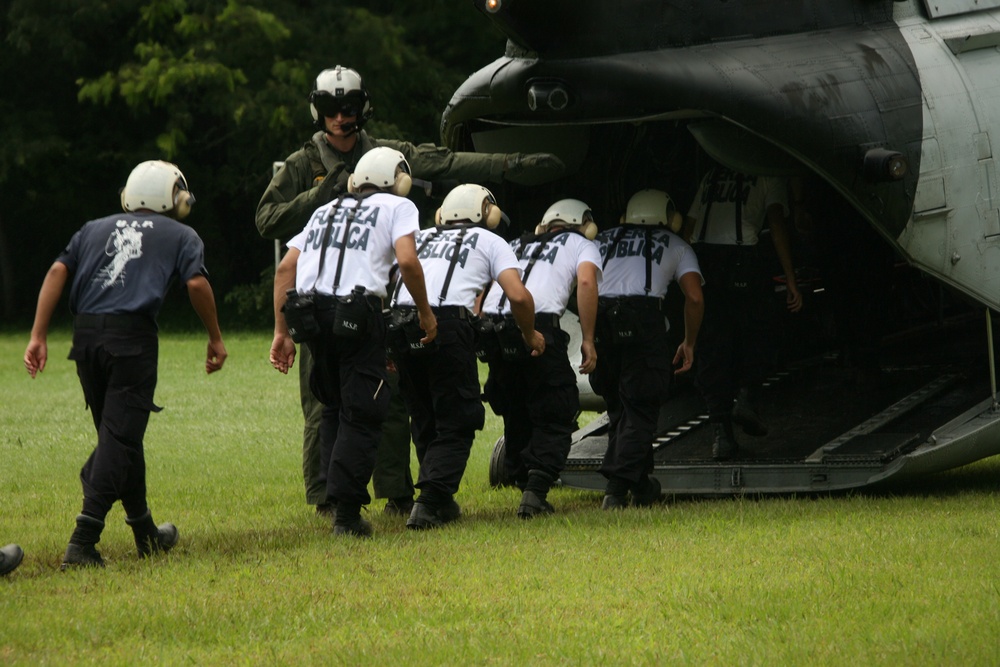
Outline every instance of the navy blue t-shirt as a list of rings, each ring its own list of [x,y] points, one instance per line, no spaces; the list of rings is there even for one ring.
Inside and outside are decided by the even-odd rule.
[[[205,275],[203,242],[193,229],[171,218],[156,213],[124,213],[90,221],[74,234],[69,244],[57,260],[67,266],[73,277],[69,295],[70,310],[74,314],[136,314],[145,315],[155,320],[167,292],[175,278],[185,282],[198,275]]]

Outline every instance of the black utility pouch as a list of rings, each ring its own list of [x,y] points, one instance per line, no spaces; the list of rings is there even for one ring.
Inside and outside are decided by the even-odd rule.
[[[389,310],[384,312],[386,323],[386,347],[387,353],[391,359],[398,359],[406,354],[408,350],[408,346],[403,328],[404,322],[408,320],[410,313],[398,310]]]
[[[633,342],[638,338],[639,326],[637,315],[634,309],[625,304],[615,303],[607,309],[607,319],[612,343],[618,345]]]
[[[428,346],[420,342],[427,334],[420,328],[419,315],[415,310],[392,310],[388,320],[387,329],[387,350],[392,358],[408,355],[419,356],[437,349],[437,339],[433,340]]]
[[[726,265],[729,272],[728,281],[731,288],[739,290],[747,290],[758,287],[761,283],[762,273],[760,261],[756,246],[731,246],[735,249]]]
[[[313,340],[318,336],[320,329],[316,314],[316,305],[311,295],[301,295],[294,288],[286,291],[286,301],[282,309],[289,332],[294,342],[300,344]]]
[[[495,324],[492,318],[488,317],[477,318],[473,323],[475,334],[475,352],[477,359],[485,363],[489,363],[498,361],[502,358],[500,345],[495,328]]]
[[[426,345],[420,341],[426,336],[426,332],[420,328],[418,314],[413,312],[409,321],[403,324],[403,329],[409,354],[413,356],[419,356],[436,350],[438,341],[436,337],[431,343]]]
[[[363,287],[356,287],[349,296],[337,298],[333,320],[332,329],[333,334],[340,337],[352,339],[359,339],[368,335],[368,323],[372,310],[365,296]]]
[[[735,260],[730,266],[730,276],[729,283],[732,288],[736,289],[745,290],[749,288],[754,277],[750,259],[741,254],[736,254]]]
[[[501,358],[506,361],[510,361],[527,358],[529,354],[521,333],[513,317],[506,317],[494,326],[500,348]]]

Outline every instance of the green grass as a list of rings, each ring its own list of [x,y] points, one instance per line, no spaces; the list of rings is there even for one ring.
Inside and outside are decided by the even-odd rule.
[[[28,335],[0,334],[0,542],[17,541],[27,551],[23,565],[0,583],[0,665],[78,664],[314,664],[361,665],[503,664],[992,665],[1000,664],[1000,530],[1000,462],[992,459],[886,492],[803,498],[674,499],[663,506],[610,514],[600,511],[600,494],[556,488],[550,496],[559,514],[527,523],[515,518],[516,491],[488,487],[488,461],[500,424],[492,415],[476,443],[459,500],[466,516],[442,530],[414,533],[381,514],[381,500],[370,509],[376,538],[365,542],[333,540],[328,527],[304,504],[300,467],[301,428],[296,377],[279,375],[266,364],[269,334],[240,334],[226,340],[231,355],[222,373],[203,374],[204,338],[173,333],[162,337],[158,403],[166,409],[151,418],[146,440],[150,505],[157,520],[177,523],[182,540],[169,556],[139,562],[119,505],[112,512],[99,547],[109,564],[105,570],[62,573],[57,568],[81,503],[78,471],[94,444],[93,428],[68,353],[68,333],[51,336],[49,368],[31,381],[20,363]]]

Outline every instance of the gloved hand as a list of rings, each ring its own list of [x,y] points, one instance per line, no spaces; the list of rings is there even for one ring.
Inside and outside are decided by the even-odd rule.
[[[345,183],[341,183],[335,175],[328,175],[318,184],[317,195],[317,201],[320,205],[325,204],[333,200],[342,194],[346,192],[347,188]]]
[[[564,175],[566,169],[564,163],[555,155],[548,153],[514,153],[505,155],[503,174],[504,180],[518,184],[530,186],[543,184],[556,179]]]

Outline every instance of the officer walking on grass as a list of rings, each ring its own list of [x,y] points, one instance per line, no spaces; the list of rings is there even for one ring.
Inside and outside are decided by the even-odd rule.
[[[273,178],[259,203],[256,214],[256,227],[263,238],[286,239],[302,231],[316,209],[346,192],[348,179],[361,157],[375,147],[384,146],[403,152],[414,178],[425,180],[427,190],[433,180],[436,191],[444,180],[484,183],[514,182],[525,185],[539,184],[560,177],[564,171],[563,163],[552,154],[482,154],[452,151],[430,144],[415,145],[406,141],[373,138],[363,129],[375,112],[367,88],[358,71],[338,65],[319,74],[309,98],[310,109],[317,131],[300,149],[288,157]],[[401,402],[394,399],[379,449],[373,483],[376,496],[388,498],[385,512],[409,516],[414,490],[410,470],[410,445],[407,418]],[[322,405],[308,390],[312,359],[308,348],[302,348],[299,368],[301,401],[305,422],[303,448],[303,470],[307,502],[316,506],[319,513],[330,513],[323,500],[326,493],[322,462],[330,453],[321,451],[319,434]],[[394,385],[397,376],[391,372],[388,380]]]
[[[382,312],[394,252],[402,279],[413,297],[425,346],[435,339],[438,325],[427,301],[423,275],[413,239],[420,226],[417,207],[405,197],[411,186],[408,164],[400,151],[380,146],[364,154],[349,181],[348,193],[315,210],[306,227],[288,242],[289,249],[276,271],[274,286],[275,331],[269,361],[278,370],[286,374],[296,357],[295,342],[305,342],[314,360],[309,389],[324,404],[320,434],[323,450],[330,453],[326,471],[327,489],[324,501],[334,506],[333,535],[368,537],[373,533],[369,522],[360,516],[361,507],[371,502],[367,487],[372,475],[383,422],[389,407],[385,343],[386,324]]]
[[[493,232],[503,215],[490,191],[480,185],[468,184],[456,187],[445,198],[436,216],[437,227],[417,233],[417,251],[424,273],[427,290],[439,326],[437,339],[429,348],[411,343],[416,336],[408,336],[416,303],[406,286],[401,285],[393,307],[398,329],[390,335],[390,348],[400,373],[400,386],[410,415],[412,432],[420,466],[417,486],[421,492],[406,523],[408,529],[433,528],[457,519],[461,511],[454,499],[467,465],[476,431],[484,427],[485,411],[481,401],[472,312],[477,296],[495,279],[509,302],[523,343],[535,357],[545,351],[544,336],[534,329],[534,300],[521,281],[519,260],[507,242]]]
[[[115,501],[121,500],[140,557],[169,550],[178,542],[178,529],[172,524],[155,525],[147,502],[143,440],[150,413],[160,411],[153,401],[157,379],[158,341],[156,318],[168,288],[177,277],[185,284],[191,303],[208,332],[205,372],[212,373],[221,369],[227,357],[218,322],[215,301],[204,264],[204,247],[196,231],[180,222],[189,214],[194,199],[178,166],[162,161],[146,161],[133,168],[120,197],[124,213],[91,221],[78,231],[48,271],[40,291],[31,338],[24,355],[24,365],[32,378],[44,370],[48,358],[47,337],[50,320],[65,286],[72,276],[68,306],[75,317],[71,353],[98,436],[97,446],[80,472],[84,498],[61,568],[105,565],[97,548],[107,515]]]
[[[602,508],[619,509],[631,503],[639,507],[658,501],[662,492],[659,481],[650,475],[653,468],[653,444],[659,412],[669,390],[671,361],[681,366],[674,372],[685,373],[693,366],[695,346],[704,311],[700,269],[692,248],[669,229],[681,227],[681,217],[666,192],[642,189],[630,198],[621,226],[603,231],[595,239],[601,251],[603,275],[598,311],[596,344],[600,360],[590,378],[591,385],[606,401],[609,421],[608,446],[600,472],[608,479]],[[668,326],[663,307],[670,282],[677,282],[684,295],[684,338],[673,355],[668,347]]]
[[[565,465],[579,407],[579,396],[575,374],[568,358],[569,335],[558,326],[575,286],[578,311],[583,336],[581,373],[590,374],[597,362],[594,340],[594,327],[598,301],[598,283],[600,279],[600,254],[592,240],[597,231],[590,208],[580,200],[564,199],[550,206],[534,232],[510,243],[521,264],[523,281],[535,301],[535,327],[545,337],[545,353],[537,357],[530,355],[519,340],[503,340],[504,332],[515,331],[510,300],[495,284],[482,299],[481,316],[493,318],[500,329],[500,356],[489,361],[489,375],[485,388],[485,395],[495,413],[502,416],[504,424],[506,466],[522,493],[517,515],[525,520],[554,510],[546,495]]]

